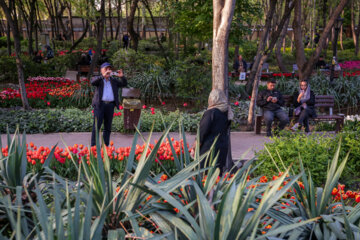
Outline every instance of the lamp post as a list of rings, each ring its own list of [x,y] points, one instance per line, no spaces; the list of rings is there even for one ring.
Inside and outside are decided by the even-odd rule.
[[[338,34],[340,30],[344,19],[342,18],[337,18],[334,24],[335,31],[334,42],[332,43],[333,47],[333,56],[331,70],[330,78],[330,82],[333,82],[334,76],[334,70],[336,62],[337,56],[337,44]]]

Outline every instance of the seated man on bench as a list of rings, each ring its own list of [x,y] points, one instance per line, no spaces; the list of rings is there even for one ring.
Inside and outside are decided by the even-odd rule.
[[[268,137],[272,136],[271,127],[275,116],[279,121],[278,129],[281,130],[289,123],[289,119],[285,111],[281,108],[284,104],[284,100],[282,95],[279,91],[275,89],[276,83],[275,79],[269,79],[267,82],[267,89],[259,93],[257,99],[257,105],[263,109],[264,113],[264,120],[266,125],[267,131],[267,135]]]

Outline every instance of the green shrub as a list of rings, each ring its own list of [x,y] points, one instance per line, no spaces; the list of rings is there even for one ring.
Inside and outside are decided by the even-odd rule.
[[[115,69],[120,69],[121,67],[124,71],[128,79],[130,79],[136,75],[140,73],[144,72],[149,69],[149,64],[154,64],[160,66],[164,66],[164,61],[163,59],[153,55],[147,55],[140,52],[136,52],[132,49],[128,49],[128,51],[123,50],[125,49],[121,49],[115,53],[111,58],[111,60]]]
[[[92,129],[93,119],[91,109],[82,110],[73,108],[74,109],[49,109],[25,111],[23,110],[0,110],[0,117],[2,120],[0,123],[0,132],[3,133],[9,128],[10,133],[14,133],[18,124],[20,131],[25,131],[32,134],[37,133],[70,132],[90,132]],[[141,119],[141,126],[140,131],[149,132],[153,123],[155,124],[154,131],[160,132],[164,130],[164,122],[168,127],[173,121],[177,121],[182,117],[183,119],[185,131],[190,132],[196,132],[198,124],[203,113],[189,114],[178,111],[160,114],[161,109],[156,109],[156,114],[152,115],[150,111],[146,110],[142,110]],[[113,120],[112,131],[125,133],[123,115],[121,116],[115,116]],[[178,131],[178,124],[174,124],[172,131]]]
[[[0,37],[0,48],[7,48],[7,36],[2,36],[4,37]],[[11,38],[11,43],[13,46],[13,38]]]
[[[140,40],[139,43],[138,47],[138,51],[142,52],[146,52],[150,51],[152,52],[156,51],[160,51],[160,48],[157,42],[156,38],[149,38],[151,39]],[[167,46],[163,44],[164,49]]]
[[[256,56],[257,50],[257,46],[258,46],[257,42],[253,41],[245,41],[239,48],[240,55],[241,53],[243,57],[247,62],[252,62],[255,56]]]
[[[29,77],[43,76],[46,77],[55,77],[64,76],[67,68],[67,62],[66,57],[56,57],[50,60],[46,64],[42,63],[40,64],[33,62],[31,56],[22,56],[24,68],[25,80]],[[17,68],[16,66],[15,57],[7,56],[0,56],[0,83],[18,83]]]
[[[264,144],[274,158],[272,160],[266,149],[260,151],[256,153],[259,160],[264,161],[260,166],[257,173],[269,176],[277,174],[278,170],[274,163],[282,169],[283,165],[288,166],[294,162],[293,168],[296,173],[300,170],[298,162],[300,155],[305,168],[311,172],[315,185],[320,185],[324,182],[326,177],[324,174],[328,168],[328,164],[332,159],[337,148],[340,138],[342,141],[340,157],[345,157],[348,152],[350,152],[348,163],[344,170],[344,173],[342,177],[343,182],[350,185],[359,180],[358,173],[360,170],[360,126],[357,126],[356,131],[345,131],[335,136],[333,135],[325,135],[313,134],[309,135],[285,133],[285,134],[277,138],[272,138],[272,142]]]

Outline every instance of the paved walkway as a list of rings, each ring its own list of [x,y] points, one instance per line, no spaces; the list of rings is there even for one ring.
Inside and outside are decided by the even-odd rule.
[[[231,141],[232,155],[234,160],[250,159],[254,156],[254,152],[263,149],[264,142],[271,141],[263,135],[256,135],[252,132],[231,132]],[[37,146],[45,146],[50,147],[56,144],[60,147],[64,147],[64,141],[69,146],[76,144],[82,144],[86,146],[90,144],[91,133],[85,132],[87,133],[64,133],[42,134],[27,134],[26,139],[27,139],[27,143],[32,142]],[[133,139],[133,134],[129,134],[111,133],[111,140],[113,140],[115,148],[131,146]],[[195,134],[186,133],[186,139],[190,146],[192,145],[196,136]],[[151,142],[154,143],[154,140],[159,139],[162,133],[157,132],[152,134]],[[174,137],[175,140],[179,140],[180,138],[178,133],[170,133],[170,137]],[[1,139],[3,146],[6,145],[6,135],[2,134]],[[143,142],[141,138],[138,139],[138,144],[142,144]],[[142,135],[146,138],[149,136],[149,132]]]

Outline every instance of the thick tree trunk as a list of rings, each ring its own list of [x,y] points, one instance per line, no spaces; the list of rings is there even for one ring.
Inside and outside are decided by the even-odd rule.
[[[97,45],[95,53],[93,57],[92,62],[90,66],[90,70],[88,74],[88,79],[90,79],[92,77],[94,69],[97,64],[98,59],[100,55],[102,47],[102,43],[104,34],[105,16],[105,0],[101,0],[101,4],[100,13],[101,14],[100,19],[97,20]]]
[[[281,48],[286,36],[287,30],[289,23],[289,19],[288,19],[285,24],[282,30],[278,41],[276,45],[276,47],[275,54],[278,65],[281,72],[288,72],[288,71],[283,61],[282,55],[281,52]]]
[[[342,12],[348,1],[349,0],[341,0],[334,11],[332,12],[331,16],[320,37],[319,43],[311,57],[307,62],[304,55],[304,47],[302,43],[303,42],[298,39],[302,39],[301,26],[301,22],[295,24],[296,19],[299,13],[301,13],[301,4],[299,5],[300,0],[296,0],[295,13],[295,17],[293,27],[294,25],[294,31],[296,34],[295,38],[296,50],[296,60],[299,70],[299,76],[300,80],[304,80],[308,79],[311,74],[313,70],[313,67],[317,61],[320,55],[322,50],[326,44],[326,40],[336,20]]]
[[[301,1],[299,0],[295,0],[295,11],[293,23],[294,40],[295,46],[296,61],[299,69],[302,69],[306,61],[305,52],[304,50],[302,30],[302,23],[301,16],[302,8]]]
[[[138,45],[139,37],[138,33],[134,30],[134,24],[135,14],[137,9],[138,1],[140,0],[133,0],[131,4],[130,11],[130,13],[127,24],[127,30],[130,35],[132,44],[134,50],[137,51]]]
[[[213,0],[213,38],[212,61],[212,89],[218,89],[224,92],[228,98],[228,89],[229,85],[228,76],[228,39],[235,6],[235,0]],[[228,136],[229,148],[225,167],[229,168],[233,164],[231,152],[230,129],[229,127]]]
[[[11,10],[15,8],[8,8],[10,7],[6,4],[5,0],[0,0],[0,5],[2,8],[6,16],[7,21],[10,25],[12,30],[14,41],[15,53],[17,69],[18,78],[21,97],[22,102],[24,110],[25,109],[30,109],[26,93],[26,89],[25,85],[24,74],[23,64],[20,56],[21,54],[21,50],[20,37],[18,23],[17,16],[16,14],[12,14]]]

